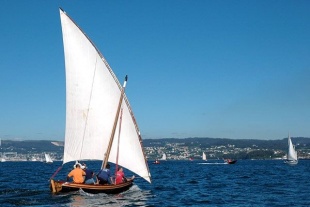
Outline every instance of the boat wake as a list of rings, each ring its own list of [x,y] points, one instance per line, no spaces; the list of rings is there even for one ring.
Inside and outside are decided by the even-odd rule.
[[[203,164],[216,165],[225,165],[229,163],[196,163],[199,164]]]
[[[149,199],[153,197],[153,196],[150,191],[141,190],[137,185],[133,185],[130,189],[126,191],[119,194],[104,194],[106,193],[94,194],[88,193],[84,191],[81,189],[78,191],[71,194],[70,193],[70,198],[71,202],[67,205],[71,207],[73,206],[76,207],[88,206],[86,207],[95,206],[104,206],[106,205],[111,207],[130,206],[146,206]]]
[[[79,189],[78,193],[81,195],[86,196],[94,196],[95,194],[88,193],[83,190],[84,189]]]

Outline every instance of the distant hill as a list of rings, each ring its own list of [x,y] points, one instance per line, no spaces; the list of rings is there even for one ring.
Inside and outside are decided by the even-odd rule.
[[[63,153],[63,142],[54,141],[42,140],[28,140],[20,141],[6,140],[2,140],[1,143],[1,152],[16,152],[21,154],[36,153],[50,152]]]
[[[264,149],[274,149],[287,150],[287,137],[280,140],[269,140],[247,139],[239,139],[217,138],[186,138],[182,139],[174,138],[164,138],[162,139],[147,139],[143,140],[143,147],[151,147],[155,146],[162,147],[169,143],[179,144],[181,146],[190,146],[194,147],[195,146],[203,148],[208,148],[214,146],[220,146],[233,145],[237,148],[242,148],[251,147],[255,146],[255,148]],[[310,138],[300,137],[292,137],[292,141],[297,148],[310,148]]]
[[[286,150],[287,146],[287,137],[280,140],[269,140],[247,139],[239,139],[217,138],[186,138],[182,139],[176,138],[163,138],[159,139],[143,139],[143,147],[163,147],[169,144],[177,144],[180,146],[184,146],[206,148],[217,146],[221,146],[234,145],[235,148],[246,148],[248,147],[260,149],[273,149]],[[46,140],[26,140],[22,141],[6,140],[1,140],[1,152],[15,152],[24,154],[29,153],[35,153],[50,152],[63,153],[64,145],[63,147],[63,142],[58,141]],[[310,138],[300,137],[292,137],[292,140],[297,149],[310,149]]]

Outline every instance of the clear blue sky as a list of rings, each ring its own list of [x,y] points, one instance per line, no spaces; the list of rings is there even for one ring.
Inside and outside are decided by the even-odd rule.
[[[204,137],[244,139],[283,139],[290,130],[291,136],[310,136],[310,1],[267,0],[251,1],[166,0],[146,1],[141,0],[77,1],[52,1],[32,0],[26,1],[2,0],[0,8],[0,68],[1,72],[0,79],[0,139],[40,139],[63,140],[65,124],[65,76],[63,46],[59,12],[59,6],[64,9],[90,37],[108,61],[120,81],[128,73],[129,79],[126,91],[144,139],[153,138],[171,138]]]

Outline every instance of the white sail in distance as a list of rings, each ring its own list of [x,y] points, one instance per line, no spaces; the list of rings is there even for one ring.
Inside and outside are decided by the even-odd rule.
[[[167,157],[165,153],[161,156],[163,157],[159,160],[167,160]]]
[[[122,87],[112,70],[103,56],[91,41],[85,34],[73,21],[67,14],[60,9],[64,48],[66,75],[66,119],[65,142],[63,163],[79,160],[104,160],[110,138],[121,93]],[[120,136],[119,150],[119,155],[118,164],[133,172],[150,182],[150,174],[143,150],[142,141],[139,130],[134,118],[130,105],[125,95],[123,99],[122,107],[123,111],[120,135],[118,130],[119,124],[118,121],[117,128],[108,161],[116,164],[117,141]]]
[[[205,152],[203,152],[202,159],[203,160],[207,160]]]
[[[53,163],[53,161],[50,156],[50,155],[45,153],[45,159],[46,163]]]
[[[297,153],[295,150],[294,145],[292,143],[290,136],[288,136],[288,149],[287,160],[296,161],[298,160]]]

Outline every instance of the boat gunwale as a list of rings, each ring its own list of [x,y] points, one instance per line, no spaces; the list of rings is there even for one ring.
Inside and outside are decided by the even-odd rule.
[[[61,193],[66,192],[68,191],[64,189],[71,189],[71,191],[78,190],[78,189],[89,190],[93,190],[94,192],[101,193],[99,192],[105,193],[105,191],[116,191],[120,190],[124,188],[128,188],[133,184],[134,178],[128,178],[127,181],[119,184],[93,184],[77,183],[69,182],[61,180],[50,180],[61,185],[61,189],[54,193]]]

